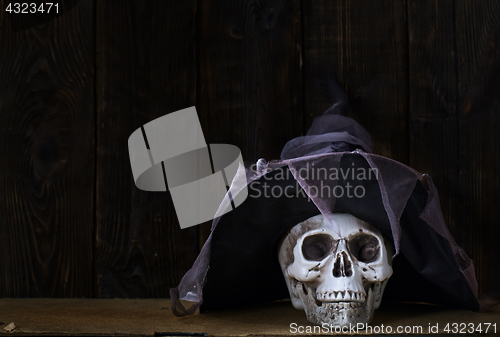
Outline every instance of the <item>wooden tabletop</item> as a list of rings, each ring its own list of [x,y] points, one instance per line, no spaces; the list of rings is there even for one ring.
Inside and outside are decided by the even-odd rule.
[[[248,308],[204,313],[182,318],[175,317],[170,310],[170,299],[149,299],[145,300],[121,299],[106,300],[100,299],[0,299],[0,334],[11,335],[43,335],[90,336],[98,335],[119,336],[184,336],[188,335],[219,336],[310,335],[328,335],[332,332],[309,324],[303,312],[294,309],[289,301],[276,302]],[[378,335],[394,334],[399,335],[415,334],[420,335],[429,333],[429,327],[437,327],[439,332],[444,335],[465,335],[459,332],[467,332],[474,327],[474,335],[479,335],[479,326],[483,332],[490,323],[488,334],[500,334],[500,306],[488,313],[479,313],[420,304],[390,304],[377,310],[371,326],[372,331],[356,330],[344,331],[348,334],[367,334],[371,332]],[[10,333],[4,328],[10,325],[15,327]],[[445,332],[447,324],[450,330]],[[398,328],[403,330],[398,334]]]

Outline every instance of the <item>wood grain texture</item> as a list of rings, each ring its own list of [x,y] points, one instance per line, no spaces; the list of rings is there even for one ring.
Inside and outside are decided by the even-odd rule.
[[[491,268],[491,262],[500,259],[500,251],[493,241],[499,234],[497,223],[500,195],[498,191],[499,181],[498,174],[500,166],[500,120],[498,116],[500,85],[500,55],[499,6],[497,2],[475,1],[450,1],[429,2],[409,1],[410,64],[410,131],[412,136],[410,164],[419,171],[429,173],[440,191],[441,204],[449,229],[457,242],[475,262],[476,272],[480,292],[500,291],[498,268]]]
[[[411,0],[408,5],[409,41],[409,74],[410,84],[409,107],[411,140],[410,145],[410,165],[420,172],[430,174],[439,192],[442,209],[449,229],[459,245],[463,245],[462,231],[457,216],[459,200],[458,142],[458,123],[456,107],[457,101],[457,84],[455,38],[455,24],[454,1],[450,0],[439,0],[424,2]]]
[[[405,163],[408,163],[408,120],[407,107],[408,103],[407,70],[408,65],[407,44],[406,0],[393,0],[376,1],[320,0],[322,1],[303,1],[304,13],[304,74],[305,110],[306,116],[304,133],[310,127],[313,118],[322,114],[333,103],[327,93],[326,78],[327,72],[333,71],[340,85],[346,90],[350,104],[350,116],[360,123],[371,134],[374,144],[374,152]]]
[[[200,17],[199,28],[200,32],[198,61],[200,65],[199,80],[199,96],[197,104],[202,126],[206,133],[207,142],[234,144],[240,148],[244,160],[254,164],[258,158],[279,159],[282,148],[288,140],[301,135],[303,129],[302,98],[300,1],[295,0],[256,0],[234,1],[210,0],[212,1],[200,1]],[[207,237],[208,227],[202,226],[201,242]]]
[[[93,82],[94,60],[94,13],[92,0],[82,0],[73,10],[46,24],[15,33],[11,31],[4,9],[7,1],[0,1],[0,121],[0,157],[2,161],[0,174],[0,297],[92,297],[94,283],[93,274],[94,166],[95,162],[94,141],[94,103]]]
[[[207,143],[224,143],[238,145],[246,162],[278,158],[285,142],[306,132],[314,118],[332,105],[326,89],[326,74],[332,70],[349,97],[352,117],[368,130],[374,141],[375,153],[390,157],[431,175],[439,190],[442,208],[452,235],[475,262],[481,292],[500,291],[500,269],[491,265],[500,259],[500,252],[495,241],[500,235],[498,220],[500,200],[500,2],[487,0],[357,0],[189,0],[185,1],[81,0],[73,10],[46,24],[13,34],[3,8],[8,1],[0,0],[0,179],[0,297],[169,297],[169,288],[175,286],[190,267],[209,232],[210,224],[181,231],[169,193],[144,192],[134,186],[126,143],[130,134],[144,124],[167,113],[196,105]]]
[[[96,253],[97,297],[169,297],[169,287],[176,286],[185,272],[192,266],[198,250],[198,227],[180,230],[171,198],[169,193],[141,191],[135,187],[129,161],[127,141],[131,133],[147,122],[171,112],[195,105],[196,91],[195,40],[195,1],[175,1],[107,0],[97,2],[97,97],[98,101],[97,158],[97,213]]]
[[[244,160],[254,162],[259,158],[263,157],[269,160],[279,158],[282,148],[287,141],[301,134],[302,128],[301,76],[300,61],[301,54],[300,5],[299,1],[265,0],[228,1],[215,0],[200,2],[200,48],[199,52],[200,72],[200,95],[198,104],[202,126],[210,135],[209,142],[234,144],[242,150]]]
[[[500,113],[500,1],[491,1],[458,0],[456,4],[456,32],[458,83],[458,96],[457,105],[459,121],[460,205],[460,229],[463,233],[463,242],[475,261],[480,290],[484,292],[495,291],[500,292],[500,269],[496,261],[500,261],[500,249],[498,245],[498,237],[500,237],[500,227],[498,223],[500,204]]]

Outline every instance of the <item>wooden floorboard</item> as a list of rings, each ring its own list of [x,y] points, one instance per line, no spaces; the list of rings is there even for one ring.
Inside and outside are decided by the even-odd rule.
[[[278,336],[303,335],[332,335],[324,332],[308,333],[294,333],[292,323],[304,328],[315,329],[307,320],[304,312],[294,309],[289,301],[275,302],[244,309],[230,309],[216,312],[199,314],[181,318],[172,315],[169,299],[126,300],[33,299],[0,299],[0,335],[53,335],[76,336],[151,336],[155,335],[172,336],[179,336],[186,333],[210,336]],[[500,328],[500,305],[495,311],[487,313],[478,313],[419,304],[393,304],[376,310],[371,329],[385,329],[381,335],[385,335],[389,325],[395,335],[406,335],[397,333],[398,326],[408,329],[417,329],[421,327],[422,331],[412,330],[415,335],[428,333],[429,327],[438,325],[438,332],[443,333],[447,323],[462,323],[473,324],[476,328],[480,322],[484,333],[485,323],[496,323],[497,334]],[[10,334],[3,329],[12,322],[17,328]],[[365,334],[367,330],[360,330],[353,333]],[[494,335],[493,326],[487,335]]]

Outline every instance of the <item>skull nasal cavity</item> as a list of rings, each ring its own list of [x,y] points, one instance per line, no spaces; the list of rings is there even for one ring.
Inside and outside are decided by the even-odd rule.
[[[334,277],[348,277],[352,276],[352,265],[346,253],[347,252],[341,252],[341,253],[337,255],[336,260],[334,264],[333,273]]]

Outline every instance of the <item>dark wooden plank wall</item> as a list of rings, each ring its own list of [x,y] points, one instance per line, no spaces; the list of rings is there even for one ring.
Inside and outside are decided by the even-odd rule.
[[[408,72],[406,9],[405,0],[361,1],[335,0],[333,1],[303,1],[304,21],[304,74],[306,129],[311,125],[313,118],[322,114],[332,103],[325,89],[326,71],[333,71],[338,81],[345,89],[349,97],[351,116],[367,129],[373,139],[375,152],[402,162],[408,163]]]
[[[455,39],[455,17],[454,0],[420,2],[411,0],[408,4],[410,79],[409,97],[410,133],[410,165],[419,171],[429,173],[439,190],[442,208],[449,228],[457,241],[462,241],[460,229],[459,202],[461,192],[459,185],[459,163],[458,158],[459,148],[457,99],[457,55]]]
[[[127,140],[131,133],[144,124],[158,117],[196,104],[195,27],[196,1],[97,1],[97,135],[96,264],[97,297],[169,297],[169,287],[179,282],[181,274],[190,267],[197,255],[198,243],[198,227],[180,229],[169,193],[155,193],[138,190],[133,182],[128,152]]]
[[[285,141],[305,133],[313,120],[331,104],[326,89],[326,74],[332,70],[350,98],[352,116],[368,129],[374,140],[375,152],[411,165],[420,171],[430,173],[440,191],[444,214],[455,239],[475,261],[481,291],[499,290],[500,267],[491,268],[491,262],[500,260],[500,250],[494,241],[500,234],[498,223],[500,150],[500,1],[440,0],[424,2],[412,0],[325,0],[309,1],[289,0],[201,1],[81,0],[72,11],[42,26],[13,34],[3,11],[6,1],[2,0],[0,18],[0,154],[3,164],[0,168],[0,297],[165,297],[192,263],[208,233],[209,224],[180,231],[169,193],[140,192],[133,183],[127,148],[128,135],[143,124],[169,112],[196,105],[207,142],[237,144],[246,161],[278,158]]]
[[[94,33],[94,9],[92,1],[82,1],[77,9],[44,25],[16,33],[12,32],[4,11],[7,1],[0,1],[0,159],[0,293],[1,297],[37,296],[52,297],[91,297],[95,283],[93,268],[95,260],[93,227],[95,210],[95,139],[94,58],[95,52]]]
[[[411,0],[408,4],[409,50],[410,68],[410,165],[416,169],[430,174],[439,190],[442,208],[449,228],[456,241],[475,262],[480,292],[499,291],[500,267],[490,265],[500,256],[500,250],[494,240],[499,234],[499,227],[496,220],[500,203],[499,183],[500,161],[500,123],[498,113],[500,109],[500,48],[500,1],[434,1],[424,2]]]
[[[457,49],[457,68],[458,96],[457,100],[459,148],[459,153],[460,221],[454,233],[460,233],[461,242],[476,262],[477,274],[480,278],[480,288],[484,291],[500,291],[500,267],[497,262],[500,256],[500,249],[497,239],[500,235],[500,226],[497,220],[500,208],[500,134],[500,1],[470,1],[458,0],[456,6],[455,38]]]
[[[208,143],[221,143],[234,144],[241,149],[244,161],[255,163],[259,158],[278,159],[286,141],[301,134],[303,129],[301,59],[301,29],[300,2],[295,0],[259,1],[252,0],[238,1],[207,1],[199,1],[199,43],[198,60],[200,64],[199,73],[198,113]],[[204,242],[209,235],[210,223],[200,226],[200,242]]]

